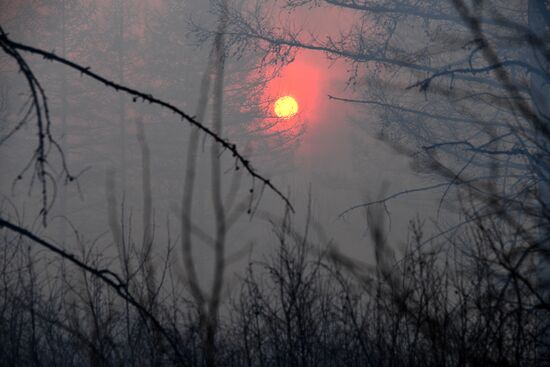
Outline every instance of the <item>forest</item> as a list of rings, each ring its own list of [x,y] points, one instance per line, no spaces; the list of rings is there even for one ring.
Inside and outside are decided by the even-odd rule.
[[[0,366],[398,366],[550,366],[550,0],[0,0]]]

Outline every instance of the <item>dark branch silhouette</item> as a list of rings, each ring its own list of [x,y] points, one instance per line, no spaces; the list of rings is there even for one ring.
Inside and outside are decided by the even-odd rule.
[[[59,247],[41,238],[28,230],[0,217],[0,228],[6,228],[26,238],[47,249],[57,255],[67,260],[78,267],[96,277],[113,289],[120,297],[136,308],[142,317],[149,320],[163,335],[172,348],[180,365],[186,365],[185,361],[180,352],[179,346],[154,315],[131,294],[127,284],[115,273],[107,269],[97,269],[80,260],[74,255]]]
[[[253,168],[249,160],[241,154],[236,145],[223,138],[193,117],[177,107],[154,96],[112,81],[92,71],[90,67],[85,67],[47,51],[12,41],[0,26],[0,45],[5,52],[17,60],[20,65],[26,66],[26,62],[18,53],[14,53],[13,50],[18,50],[42,56],[44,59],[56,62],[67,66],[94,80],[98,81],[107,87],[113,89],[118,92],[123,92],[133,97],[134,102],[139,100],[160,106],[171,111],[207,135],[231,153],[237,162],[236,169],[239,169],[239,164],[255,179],[259,180],[262,184],[266,186],[282,199],[289,208],[294,211],[293,207],[289,200],[271,181],[260,174]],[[39,101],[36,105],[39,122],[40,136],[38,152],[39,156],[37,159],[40,167],[40,173],[45,178],[47,174],[45,169],[43,140],[45,132],[41,131],[44,129],[43,114],[40,110],[41,103]],[[39,85],[30,68],[26,67],[24,71],[29,83],[35,102],[38,98],[35,85]],[[44,91],[40,89],[43,100],[41,101],[45,112],[44,113],[49,127],[49,116]],[[46,191],[42,194],[46,198]],[[47,201],[44,206],[47,210]]]

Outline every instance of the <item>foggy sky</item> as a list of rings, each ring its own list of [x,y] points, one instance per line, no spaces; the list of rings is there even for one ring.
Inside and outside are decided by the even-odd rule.
[[[340,61],[331,61],[321,52],[299,51],[292,63],[283,67],[275,78],[260,84],[258,95],[265,104],[249,106],[251,91],[258,87],[257,81],[268,76],[270,71],[253,69],[260,60],[253,56],[229,58],[225,76],[224,134],[249,156],[254,167],[271,179],[284,193],[289,195],[295,208],[295,224],[302,229],[307,213],[308,193],[311,189],[313,219],[344,252],[372,263],[372,254],[367,241],[364,209],[355,210],[342,218],[338,215],[354,205],[392,193],[429,184],[432,178],[412,172],[409,160],[375,138],[380,128],[377,115],[372,110],[328,99],[328,95],[347,97],[356,95],[356,89],[348,83],[350,66]],[[168,241],[175,242],[180,229],[178,213],[181,202],[186,153],[190,127],[159,108],[137,103],[78,75],[33,56],[28,56],[36,74],[45,87],[52,108],[53,134],[61,140],[61,95],[67,94],[67,119],[66,146],[69,165],[74,172],[84,171],[76,184],[67,185],[67,217],[79,234],[91,242],[97,239],[97,251],[107,251],[112,241],[108,233],[106,179],[108,170],[115,169],[118,206],[129,231],[139,238],[141,210],[140,158],[134,120],[142,117],[151,153],[156,250],[160,253]],[[117,13],[112,1],[103,1],[70,3],[66,11],[66,56],[115,80],[119,80],[118,57],[122,53],[124,83],[170,101],[191,115],[195,114],[201,77],[205,71],[211,42],[202,43],[189,34],[189,19],[215,25],[215,17],[207,12],[207,1],[127,1],[123,11],[123,42],[117,39]],[[0,20],[13,39],[59,53],[62,46],[61,14],[57,6],[32,1],[0,1]],[[0,148],[1,186],[3,195],[18,208],[29,223],[36,221],[40,208],[39,191],[28,172],[14,186],[13,181],[31,157],[35,141],[33,128],[30,124]],[[426,219],[434,217],[439,193],[408,194],[388,203],[390,218],[387,222],[388,235],[395,247],[406,240],[408,221],[417,215]],[[300,9],[289,16],[287,11],[274,9],[281,24],[291,24],[312,33],[323,32],[322,37],[344,31],[354,21],[350,12]],[[275,242],[270,224],[259,214],[252,217],[244,213],[231,231],[227,253],[232,254],[253,243],[253,255],[261,258]],[[285,94],[296,96],[301,111],[284,130],[306,131],[283,150],[271,135],[281,131],[283,121],[260,133],[252,132],[270,119],[271,100]],[[3,56],[0,60],[0,84],[9,88],[6,121],[13,123],[20,114],[26,86],[12,63]],[[196,222],[210,232],[212,210],[208,200],[208,147],[211,141],[201,136],[199,187],[194,205]],[[241,187],[236,196],[236,202],[248,201],[248,191],[254,184],[245,173],[235,171],[233,159],[227,154],[223,157],[224,189],[228,193],[232,180],[239,179]],[[279,198],[266,191],[260,201],[257,212],[281,217],[284,207]],[[60,235],[61,210],[57,201],[44,234],[56,240]],[[206,268],[211,258],[208,246],[197,246],[198,268]],[[124,112],[125,132],[122,142],[118,123],[121,104]],[[125,168],[121,171],[119,155],[123,143],[125,151]],[[358,133],[353,124],[361,124],[369,133]],[[65,243],[75,238],[69,227]],[[63,74],[67,78],[66,91],[61,90]],[[244,256],[229,271],[240,269]],[[210,125],[210,107],[204,122]],[[59,179],[58,190],[63,184]]]

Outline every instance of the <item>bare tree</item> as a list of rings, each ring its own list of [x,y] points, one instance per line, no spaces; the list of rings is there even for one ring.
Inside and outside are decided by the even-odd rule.
[[[69,173],[62,147],[53,137],[47,96],[38,79],[19,51],[35,54],[75,70],[113,90],[132,96],[134,103],[138,100],[155,104],[175,114],[192,125],[197,133],[201,132],[212,139],[212,190],[216,224],[214,276],[212,290],[207,296],[203,295],[192,267],[193,260],[189,243],[185,240],[192,232],[186,218],[190,218],[191,212],[183,212],[184,257],[192,294],[199,309],[201,336],[204,341],[204,355],[207,365],[215,365],[215,341],[224,275],[226,233],[235,216],[243,213],[243,205],[238,205],[233,211],[233,215],[227,218],[222,191],[220,157],[225,150],[232,154],[236,170],[243,169],[256,181],[261,183],[262,189],[269,188],[282,198],[291,211],[290,201],[271,182],[256,171],[235,145],[222,137],[223,77],[225,50],[222,30],[213,45],[212,59],[214,82],[214,120],[211,128],[172,104],[145,93],[112,81],[85,67],[49,52],[12,41],[4,31],[0,29],[1,45],[4,52],[16,62],[27,81],[31,96],[31,105],[34,109],[38,130],[38,146],[29,165],[35,164],[35,171],[42,188],[42,216],[44,226],[50,208],[55,198],[55,183],[49,170],[48,154],[51,146],[56,148],[62,159],[63,171],[70,182],[77,178]],[[144,209],[142,251],[136,270],[132,260],[133,245],[125,240],[126,232],[120,224],[117,209],[118,202],[115,194],[114,175],[108,175],[108,186],[109,223],[123,274],[121,278],[112,270],[97,269],[84,260],[80,260],[55,245],[50,243],[6,218],[0,224],[4,227],[26,237],[56,254],[68,260],[88,274],[107,284],[124,300],[126,308],[125,314],[127,339],[130,344],[132,315],[128,306],[135,307],[140,317],[169,342],[178,360],[183,364],[184,359],[174,338],[157,318],[154,299],[156,290],[151,255],[153,232],[150,164],[149,153],[142,126],[138,123],[138,139],[141,148]],[[138,271],[143,271],[147,296],[142,298],[133,294],[134,277]],[[100,340],[103,329],[92,311],[93,340]],[[189,205],[194,190],[190,189],[185,192],[184,204]],[[135,360],[132,348],[129,344],[125,351],[132,354],[127,360]],[[193,181],[192,167],[188,167],[188,183]],[[252,188],[247,206],[251,207],[254,199]],[[221,30],[226,26],[223,17],[220,23]],[[208,88],[207,84],[202,94],[207,96]],[[190,158],[196,154],[190,146]],[[89,295],[89,304],[94,303]],[[105,356],[100,349],[99,356]],[[35,303],[31,300],[33,310]]]
[[[38,142],[29,166],[41,184],[42,214],[44,225],[56,191],[49,160],[52,148],[61,155],[65,179],[73,181],[63,154],[63,146],[53,138],[47,95],[25,56],[36,55],[72,70],[120,94],[161,107],[191,125],[180,215],[183,268],[173,261],[173,245],[169,243],[164,266],[155,266],[155,221],[152,191],[151,155],[141,118],[135,120],[140,151],[143,211],[140,240],[134,241],[126,225],[128,220],[116,194],[114,174],[107,177],[109,225],[120,271],[114,271],[113,262],[88,246],[75,231],[74,241],[83,251],[78,255],[47,239],[17,216],[17,210],[0,209],[0,338],[0,357],[12,364],[121,365],[150,365],[377,366],[538,366],[547,364],[550,303],[548,299],[548,102],[547,2],[477,2],[469,6],[461,1],[359,1],[337,0],[288,2],[288,8],[319,5],[349,9],[359,16],[348,33],[338,39],[317,37],[273,26],[261,7],[239,7],[225,0],[215,4],[220,17],[216,31],[202,30],[213,45],[203,78],[195,117],[170,102],[112,80],[65,57],[15,41],[0,29],[0,47],[22,71],[31,95],[28,112],[12,133],[35,117]],[[353,207],[364,212],[375,257],[374,265],[367,265],[338,251],[309,212],[303,234],[292,226],[292,207],[287,197],[253,167],[238,147],[226,139],[223,115],[226,59],[235,48],[265,50],[266,62],[291,61],[294,52],[302,47],[348,61],[353,66],[350,81],[357,96],[328,96],[332,103],[351,103],[377,110],[381,129],[380,138],[412,158],[416,168],[433,176],[437,183],[412,190],[443,189],[442,200],[458,204],[463,221],[426,239],[421,222],[412,222],[407,245],[400,251],[389,244],[384,232],[384,204],[406,191]],[[278,251],[263,261],[251,260],[228,318],[220,318],[232,224],[247,211],[272,223]],[[211,144],[208,159],[214,234],[209,234],[204,223],[196,221],[198,154],[201,133]],[[213,247],[212,283],[205,288],[192,253],[200,242]],[[266,187],[285,201],[288,210],[280,221],[255,209]],[[235,201],[243,170],[261,186],[259,195],[254,185],[245,201]],[[222,153],[230,152],[236,172],[229,186],[222,180]],[[183,274],[187,292],[182,292],[173,274]],[[203,122],[210,101],[213,111],[211,125]],[[61,259],[56,268],[51,258]]]
[[[548,180],[549,140],[547,102],[544,96],[549,81],[547,51],[548,24],[545,20],[549,10],[545,1],[514,2],[484,1],[469,5],[464,2],[416,1],[335,1],[317,1],[286,2],[286,7],[290,10],[305,6],[345,9],[354,13],[356,22],[349,27],[349,31],[338,35],[310,35],[306,29],[288,29],[272,23],[260,2],[256,7],[242,6],[236,1],[228,10],[228,44],[240,49],[246,49],[245,45],[264,50],[268,60],[278,58],[291,62],[297,50],[304,49],[325,53],[328,57],[343,60],[351,65],[350,83],[360,97],[327,96],[333,101],[356,104],[377,111],[381,128],[379,137],[413,160],[413,167],[419,171],[431,174],[437,182],[388,196],[377,202],[386,202],[409,192],[428,190],[442,190],[441,202],[453,203],[461,194],[473,195],[486,215],[507,212],[505,224],[531,235],[538,230],[542,236],[533,239],[541,249],[539,253],[542,263],[546,263],[548,216],[546,201]],[[354,210],[377,203],[359,203],[348,210]],[[208,34],[208,29],[198,29],[204,34]]]

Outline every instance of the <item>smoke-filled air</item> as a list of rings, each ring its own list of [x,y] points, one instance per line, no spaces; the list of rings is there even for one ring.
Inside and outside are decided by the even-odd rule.
[[[341,367],[550,367],[550,0],[0,0],[0,367],[24,366]]]

